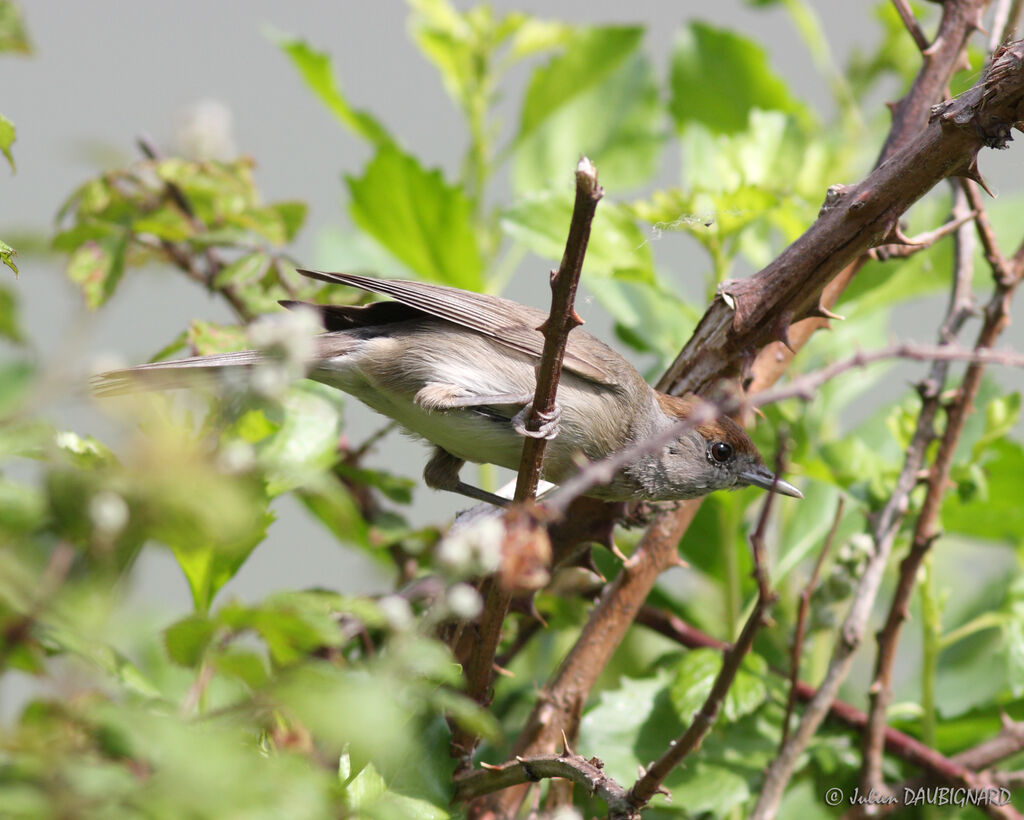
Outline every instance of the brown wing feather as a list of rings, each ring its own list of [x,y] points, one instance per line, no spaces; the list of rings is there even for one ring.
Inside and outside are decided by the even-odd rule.
[[[543,350],[544,336],[537,328],[548,318],[544,312],[503,298],[481,294],[441,285],[401,280],[381,279],[350,274],[324,272],[300,269],[298,273],[322,281],[346,285],[389,296],[404,304],[418,309],[429,315],[446,320],[481,333],[512,349],[539,358]],[[578,329],[570,334],[563,366],[580,377],[605,385],[615,386],[620,383],[623,369],[631,367],[620,355],[589,334],[585,342],[580,337],[586,332]]]

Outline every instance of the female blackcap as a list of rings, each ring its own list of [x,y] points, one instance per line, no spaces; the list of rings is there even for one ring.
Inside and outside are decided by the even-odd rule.
[[[316,336],[307,377],[345,391],[436,446],[423,474],[427,485],[495,503],[501,500],[458,479],[465,461],[519,468],[523,435],[548,437],[542,473],[544,479],[558,484],[577,470],[581,459],[598,460],[667,429],[692,413],[696,401],[654,391],[623,357],[581,328],[570,332],[557,393],[558,411],[535,432],[527,430],[524,422],[534,393],[543,337],[538,329],[547,317],[543,312],[505,299],[434,284],[300,270],[306,276],[390,296],[395,300],[359,306],[318,305],[282,301],[286,308],[307,307],[317,311],[326,332]],[[610,483],[590,489],[586,494],[604,500],[677,500],[701,496],[711,491],[752,485],[800,498],[802,493],[767,470],[753,442],[737,423],[724,416],[681,433],[657,454],[641,457],[618,472]],[[265,359],[264,351],[244,351],[149,364],[103,374],[96,379],[100,393],[122,392],[136,386],[175,387],[234,368],[251,368]]]

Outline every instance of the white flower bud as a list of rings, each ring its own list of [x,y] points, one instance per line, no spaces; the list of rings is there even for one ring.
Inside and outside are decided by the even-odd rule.
[[[106,490],[98,493],[91,498],[89,505],[89,515],[95,528],[104,535],[113,537],[121,532],[128,522],[130,515],[129,506],[119,494]]]
[[[470,620],[476,617],[482,610],[483,602],[477,590],[466,583],[457,583],[448,590],[447,597],[448,608],[455,617],[464,620]]]

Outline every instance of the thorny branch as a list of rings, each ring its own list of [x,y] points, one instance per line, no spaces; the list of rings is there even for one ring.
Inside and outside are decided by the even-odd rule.
[[[979,389],[985,366],[983,362],[972,362],[967,369],[955,399],[946,409],[946,426],[928,476],[926,496],[915,524],[910,550],[900,565],[899,579],[885,624],[878,636],[878,651],[872,688],[869,728],[865,738],[864,754],[863,785],[882,789],[881,752],[880,735],[886,719],[886,710],[892,697],[892,672],[902,625],[908,616],[909,601],[916,586],[918,571],[924,558],[939,535],[938,520],[942,500],[946,492],[954,455],[966,420],[973,410],[973,403]],[[989,349],[1009,322],[1009,303],[1024,273],[1024,263],[1009,269],[1004,264],[993,265],[994,292],[984,311],[984,320],[975,344],[976,351]],[[993,243],[990,256],[1001,261],[1002,255]],[[979,212],[979,234],[982,234],[981,221],[983,210]]]
[[[562,778],[570,780],[601,798],[608,807],[610,820],[637,820],[639,814],[630,804],[626,790],[602,771],[603,764],[597,759],[587,760],[565,748],[562,753],[536,756],[528,758],[518,757],[514,760],[498,766],[489,766],[460,776],[456,782],[455,801],[461,801],[517,785],[535,782],[547,778]]]
[[[733,307],[722,296],[714,301],[692,338],[658,386],[676,393],[714,383],[753,363],[753,388],[762,389],[779,377],[788,359],[775,344],[755,360],[757,350],[772,339],[784,336],[794,351],[831,316],[830,307],[857,270],[867,248],[882,243],[901,213],[942,177],[960,174],[977,176],[974,156],[983,144],[1004,145],[992,133],[1016,121],[1024,80],[1015,68],[1024,49],[1019,42],[992,64],[1001,68],[928,121],[930,106],[938,99],[957,65],[966,39],[975,29],[982,2],[945,3],[938,33],[944,47],[932,49],[912,89],[897,115],[881,159],[887,162],[856,188],[835,188],[817,222],[772,265],[737,288],[730,282],[723,289]],[[661,571],[679,562],[674,547],[700,505],[690,501],[673,512],[657,516],[630,561],[600,599],[580,637],[556,675],[543,691],[515,746],[518,752],[536,754],[552,749],[563,728],[570,734],[593,684]],[[523,798],[521,786],[496,794],[471,808],[474,818],[508,816]],[[847,670],[839,667],[820,698],[826,712]],[[778,800],[795,762],[795,755],[776,773]],[[976,118],[974,129],[961,128],[960,121]],[[881,566],[868,582],[877,588]],[[814,728],[799,745],[804,748]]]
[[[1003,759],[1024,750],[1024,722],[1014,722],[1007,719],[998,735],[973,748],[948,758],[911,736],[890,727],[885,731],[885,748],[888,753],[922,769],[932,777],[948,783],[957,783],[964,770],[980,771]],[[675,616],[645,605],[637,615],[636,622],[688,648],[710,648],[728,652],[731,645],[714,638]],[[841,700],[833,700],[828,712],[828,718],[856,732],[864,732],[868,719],[866,713]],[[818,690],[801,680],[796,687],[797,700],[804,703],[811,702]]]
[[[630,790],[629,798],[631,803],[638,808],[645,806],[658,791],[668,774],[688,755],[698,747],[717,720],[723,703],[744,658],[750,650],[756,635],[769,621],[769,613],[776,597],[769,584],[764,536],[776,494],[770,491],[766,496],[755,530],[750,538],[754,566],[753,573],[757,583],[758,593],[754,606],[736,642],[725,654],[722,665],[701,708],[693,717],[691,724],[641,776]],[[775,473],[776,477],[783,472],[784,448],[780,446]]]
[[[844,499],[840,496],[832,526],[820,551],[811,574],[800,596],[796,623],[790,658],[790,686],[782,726],[780,746],[784,746],[788,738],[791,719],[796,701],[801,660],[811,597],[817,585],[823,564],[832,547],[842,519],[845,504]]]
[[[576,168],[576,197],[567,240],[560,268],[551,275],[552,304],[549,316],[541,327],[545,340],[538,371],[536,390],[527,422],[527,430],[538,430],[542,421],[556,412],[556,393],[568,336],[572,329],[582,323],[573,306],[596,208],[603,194],[597,179],[597,171],[588,158],[582,156]],[[511,592],[496,579],[491,579],[470,655],[463,662],[468,696],[483,705],[489,702],[494,661],[511,598]],[[524,442],[514,499],[519,504],[533,499],[540,479],[546,440],[540,437],[527,437]],[[461,727],[455,727],[450,750],[463,767],[469,766],[477,737]],[[540,526],[524,517],[507,518],[510,528]]]

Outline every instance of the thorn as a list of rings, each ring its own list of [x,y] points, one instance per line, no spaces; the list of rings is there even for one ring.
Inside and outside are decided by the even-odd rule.
[[[898,222],[893,228],[891,235],[896,241],[890,244],[897,244],[911,246],[917,246],[923,243],[914,240],[904,234]]]
[[[977,162],[977,154],[971,160],[966,170],[961,175],[973,181],[986,191],[990,197],[995,198],[995,196],[982,177],[979,170]]]
[[[892,115],[895,116],[896,112],[900,105],[902,101],[888,101],[884,104],[889,110]]]
[[[778,318],[775,325],[774,332],[775,338],[785,346],[794,356],[796,352],[792,346],[789,334],[789,329],[792,321],[793,315],[791,311],[784,311]]]
[[[809,311],[808,316],[811,316],[828,320],[845,321],[845,316],[835,313],[820,303]]]
[[[616,544],[612,540],[610,550],[614,556],[624,563],[628,562],[628,558],[621,551]]]
[[[564,727],[561,731],[561,734],[563,742],[563,750],[561,754],[562,757],[566,757],[571,756],[574,754],[571,748],[565,732]]]
[[[568,320],[575,325],[573,326],[579,326],[585,324],[585,321],[578,313],[574,308]]]
[[[683,568],[689,568],[690,564],[680,557],[678,553],[675,553],[669,560],[669,566],[673,566]]]
[[[930,46],[922,51],[922,55],[928,57],[934,56],[934,55],[942,46],[943,40],[943,36],[937,36]]]
[[[512,678],[516,677],[515,673],[495,663],[492,666],[494,672],[500,676]]]
[[[479,766],[483,769],[490,771],[497,771],[501,770],[502,766],[500,765],[491,764],[486,762],[480,761]]]

